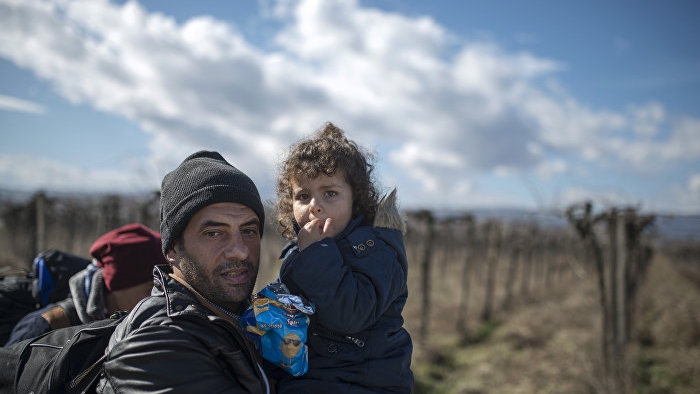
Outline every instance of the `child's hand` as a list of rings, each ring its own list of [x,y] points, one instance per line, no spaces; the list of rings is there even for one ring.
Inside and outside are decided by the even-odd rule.
[[[300,251],[304,249],[311,244],[329,236],[328,234],[332,233],[335,224],[331,218],[327,218],[324,222],[319,219],[314,219],[305,224],[300,230],[298,234],[297,243]]]

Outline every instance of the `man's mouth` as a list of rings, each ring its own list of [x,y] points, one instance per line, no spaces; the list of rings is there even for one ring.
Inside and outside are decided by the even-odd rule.
[[[225,271],[221,273],[221,276],[228,282],[232,284],[237,285],[243,284],[248,282],[249,276],[249,269],[242,267],[240,268],[230,269]]]

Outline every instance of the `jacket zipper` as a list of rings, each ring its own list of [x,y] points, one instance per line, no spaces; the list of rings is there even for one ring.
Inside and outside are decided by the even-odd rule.
[[[312,335],[325,337],[330,339],[341,340],[348,340],[350,341],[360,348],[364,348],[365,344],[364,340],[347,335],[343,336],[326,330],[319,330],[317,329],[312,332]]]

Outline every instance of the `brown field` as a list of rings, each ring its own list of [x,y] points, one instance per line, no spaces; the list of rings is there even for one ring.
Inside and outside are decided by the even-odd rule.
[[[413,366],[419,382],[416,393],[458,393],[462,394],[493,393],[611,393],[601,373],[600,314],[595,281],[590,277],[560,287],[547,296],[530,300],[509,314],[499,314],[495,323],[488,325],[474,324],[471,329],[477,342],[467,344],[456,334],[449,308],[432,313],[435,318],[428,343],[417,343]],[[697,393],[700,386],[700,286],[679,273],[675,266],[662,255],[653,260],[638,299],[638,310],[633,337],[627,348],[627,360],[621,360],[627,367],[627,393]],[[407,311],[407,327],[413,329],[416,302],[410,302]]]
[[[404,314],[406,327],[414,338],[414,356],[412,366],[416,376],[416,394],[561,393],[637,393],[648,394],[700,392],[700,261],[696,260],[698,245],[691,245],[691,258],[670,251],[663,245],[655,245],[655,252],[637,292],[630,334],[622,359],[613,360],[624,371],[623,390],[616,389],[603,372],[601,344],[601,311],[596,272],[575,234],[567,229],[549,230],[525,227],[526,238],[512,238],[519,230],[505,223],[500,224],[502,238],[499,244],[488,237],[488,224],[478,222],[472,244],[467,242],[460,227],[441,223],[429,250],[424,224],[410,219],[406,241],[409,260],[409,298]],[[37,239],[36,215],[32,216],[31,204],[0,203],[0,268],[15,267],[28,269],[39,245],[85,256],[92,241],[103,232],[128,222],[139,221],[157,229],[157,210],[153,208],[153,200],[129,202],[140,208],[135,212],[126,202],[113,197],[97,201],[51,201],[52,216],[45,222],[44,239]],[[269,221],[264,238],[258,289],[276,278],[280,262],[277,257],[284,242],[274,231],[274,223]],[[524,254],[513,258],[514,245],[524,239],[533,242],[530,271],[525,271]],[[516,260],[520,263],[512,288],[512,301],[506,306],[506,283],[510,264]],[[493,267],[492,300],[487,298],[489,265]],[[458,327],[459,316],[466,311],[465,326]],[[466,283],[463,278],[465,266],[469,269]],[[104,211],[119,213],[104,218]],[[486,319],[483,314],[488,304],[490,313]],[[523,272],[528,272],[527,280],[523,280]],[[428,297],[423,289],[429,285]]]

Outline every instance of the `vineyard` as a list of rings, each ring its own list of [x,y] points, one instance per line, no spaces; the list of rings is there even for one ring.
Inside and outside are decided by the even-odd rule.
[[[470,215],[439,220],[426,211],[409,215],[409,232],[406,237],[411,264],[410,281],[411,297],[406,320],[416,342],[414,370],[419,378],[418,393],[695,393],[700,384],[700,246],[696,243],[661,243],[653,235],[653,217],[638,214],[632,209],[611,209],[594,215],[591,204],[580,204],[563,213],[570,225],[556,228],[539,226],[534,220],[522,222],[477,221]]]
[[[471,214],[439,215],[429,211],[405,212],[408,227],[405,238],[409,262],[409,300],[404,312],[405,324],[414,339],[413,369],[416,375],[416,393],[452,393],[475,394],[498,393],[695,393],[700,385],[700,243],[663,240],[654,231],[654,215],[641,215],[631,207],[599,209],[587,203],[570,207],[560,215],[564,225],[550,226],[534,219],[515,221],[480,219]],[[0,200],[0,267],[8,272],[12,268],[28,270],[36,253],[51,248],[85,256],[94,238],[109,230],[130,222],[140,222],[158,230],[158,196],[75,196],[49,197],[40,193],[26,200]],[[275,233],[276,223],[268,222],[264,238],[258,288],[273,280],[279,267],[278,255],[284,241]]]

